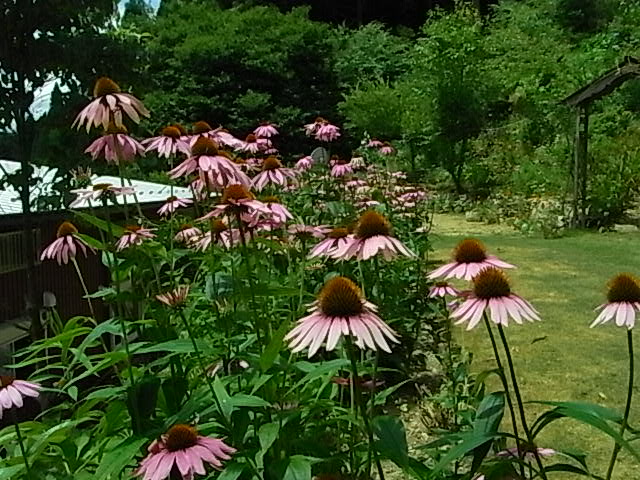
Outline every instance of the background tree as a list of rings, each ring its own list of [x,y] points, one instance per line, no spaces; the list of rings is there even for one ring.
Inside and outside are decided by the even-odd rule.
[[[0,31],[0,128],[12,132],[13,151],[17,160],[21,163],[21,173],[15,186],[20,194],[24,220],[23,229],[27,271],[27,282],[25,292],[27,313],[32,320],[33,336],[39,336],[40,330],[37,309],[39,301],[35,296],[33,276],[34,258],[39,247],[34,245],[30,195],[30,185],[32,181],[32,161],[35,140],[38,132],[36,121],[31,110],[35,92],[49,80],[57,77],[61,83],[74,83],[77,63],[87,59],[88,41],[100,35],[100,30],[115,11],[115,2],[111,0],[54,0],[45,2],[37,0],[1,0],[0,9],[4,14],[3,27]]]

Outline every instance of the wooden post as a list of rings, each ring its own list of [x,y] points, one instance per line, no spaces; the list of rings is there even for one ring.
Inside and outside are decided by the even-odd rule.
[[[588,124],[589,109],[588,105],[581,105],[577,107],[575,140],[574,149],[574,169],[573,173],[574,177],[573,196],[573,226],[585,226],[585,203],[587,192]]]

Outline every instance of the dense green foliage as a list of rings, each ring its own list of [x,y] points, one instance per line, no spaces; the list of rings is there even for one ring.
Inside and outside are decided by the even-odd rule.
[[[328,26],[307,20],[305,10],[295,10],[286,16],[274,8],[258,7],[241,11],[204,8],[198,5],[186,5],[170,11],[158,18],[151,29],[152,38],[147,45],[150,61],[148,69],[151,89],[144,97],[154,113],[156,128],[175,121],[188,123],[203,119],[216,127],[220,123],[242,137],[252,131],[257,121],[276,121],[284,130],[292,132],[318,115],[332,117],[337,99],[336,80],[331,67],[331,32]],[[292,139],[284,138],[285,143]]]

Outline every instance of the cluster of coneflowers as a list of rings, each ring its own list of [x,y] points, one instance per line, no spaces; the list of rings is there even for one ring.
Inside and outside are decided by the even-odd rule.
[[[453,261],[434,270],[427,276],[436,282],[430,289],[429,296],[453,299],[448,305],[451,309],[450,316],[458,324],[467,323],[467,330],[474,329],[483,319],[489,333],[499,369],[504,371],[489,321],[497,325],[507,359],[514,391],[520,412],[521,425],[526,436],[525,443],[519,440],[513,403],[508,399],[517,446],[497,453],[497,456],[537,462],[543,479],[547,476],[540,459],[555,454],[554,450],[535,446],[527,423],[506,337],[503,330],[512,320],[519,324],[540,320],[538,313],[528,301],[513,292],[504,270],[515,267],[486,252],[483,244],[476,239],[465,239],[457,245],[453,253]],[[637,314],[640,310],[640,282],[633,274],[623,273],[615,276],[609,283],[606,303],[598,307],[599,314],[590,327],[604,324],[614,320],[617,326],[627,329],[629,357],[629,388],[620,433],[621,437],[627,428],[632,399],[634,363],[632,332]],[[611,478],[621,446],[615,443],[606,478]],[[471,289],[461,290],[446,281],[450,279],[472,281]],[[504,387],[509,399],[509,387],[505,380]],[[474,480],[484,480],[484,475],[478,475]]]
[[[159,136],[139,142],[130,136],[124,123],[126,119],[136,123],[149,114],[142,102],[125,93],[110,79],[102,78],[96,82],[93,101],[77,116],[74,127],[101,127],[104,133],[87,148],[93,159],[103,158],[121,170],[138,156],[153,152],[171,162],[170,178],[185,181],[193,193],[193,199],[171,196],[157,213],[172,220],[178,209],[192,207],[195,202],[208,210],[191,224],[183,224],[173,235],[173,241],[202,251],[218,245],[227,249],[247,244],[262,232],[269,233],[280,230],[294,237],[317,242],[308,251],[309,258],[322,257],[336,261],[367,260],[378,256],[390,261],[398,256],[413,257],[413,252],[394,236],[389,220],[376,210],[365,210],[355,224],[349,228],[340,226],[289,224],[294,217],[275,195],[255,196],[263,190],[281,190],[295,187],[300,178],[317,164],[311,156],[301,157],[292,169],[284,165],[272,140],[279,134],[276,126],[265,122],[241,141],[222,128],[213,128],[204,121],[197,122],[189,132],[178,123],[165,127]],[[359,286],[347,277],[333,277],[322,289],[308,316],[302,318],[285,339],[294,353],[306,349],[310,358],[323,346],[328,351],[335,349],[342,337],[359,349],[391,351],[390,344],[398,342],[397,334],[378,316],[376,306],[365,299]],[[235,450],[220,440],[199,435],[192,425],[176,425],[149,446],[149,453],[136,472],[146,480],[160,480],[176,474],[186,479],[205,474],[204,463],[219,469]],[[414,187],[401,185],[402,175],[394,176],[384,182],[353,180],[351,174],[362,171],[370,173],[375,166],[367,166],[362,156],[348,160],[332,157],[325,175],[329,179],[339,178],[345,189],[357,191],[360,206],[365,209],[379,204],[366,196],[377,188],[396,202],[392,207],[406,210],[424,198]],[[75,256],[94,249],[71,222],[65,222],[58,228],[56,240],[43,251],[41,259],[56,259],[60,265],[72,261],[84,286]],[[104,206],[135,194],[134,188],[124,185],[98,184],[76,189],[72,208],[95,201]],[[156,237],[155,229],[141,214],[138,220],[146,224],[125,225],[111,247],[119,253]],[[305,127],[305,132],[322,142],[333,142],[341,136],[339,128],[321,117]],[[156,295],[157,301],[173,309],[186,303],[191,289],[183,285]],[[382,154],[392,154],[387,145]]]
[[[174,241],[200,251],[222,246],[225,250],[246,245],[262,233],[269,235],[276,230],[302,240],[309,246],[308,257],[347,262],[380,258],[389,261],[399,257],[416,256],[394,233],[390,220],[372,208],[381,203],[372,197],[377,191],[394,214],[412,216],[415,207],[426,199],[425,192],[407,183],[403,172],[387,172],[357,156],[349,160],[332,155],[323,179],[336,182],[355,205],[365,210],[353,225],[316,225],[290,224],[294,216],[272,191],[294,188],[309,170],[320,168],[310,155],[300,158],[292,169],[284,165],[273,142],[279,132],[274,124],[263,123],[241,141],[221,127],[213,128],[203,120],[194,124],[190,132],[177,123],[163,128],[159,136],[139,142],[129,135],[124,120],[136,123],[150,114],[140,101],[120,89],[114,81],[103,77],[96,82],[93,101],[82,110],[73,124],[79,128],[102,127],[103,134],[86,149],[93,159],[101,158],[121,168],[139,156],[152,152],[171,161],[170,178],[183,180],[192,190],[194,199],[171,196],[157,213],[172,220],[177,211],[197,205],[208,209],[192,223],[184,224],[171,236]],[[434,270],[427,276],[435,282],[428,297],[450,298],[451,319],[472,329],[484,320],[491,339],[499,369],[505,371],[494,338],[491,324],[497,325],[512,378],[512,388],[504,381],[517,445],[496,454],[500,457],[512,457],[542,464],[540,458],[555,452],[535,447],[526,420],[504,329],[511,320],[517,323],[540,320],[538,313],[528,301],[513,292],[504,270],[515,267],[489,254],[478,240],[468,239],[456,246],[453,262]],[[330,352],[342,345],[352,364],[352,380],[357,390],[366,383],[357,374],[355,347],[365,350],[390,352],[393,344],[399,342],[399,335],[379,316],[377,306],[366,299],[360,286],[347,276],[336,276],[325,282],[308,312],[284,338],[293,353],[306,350],[310,358],[322,348]],[[200,435],[193,425],[175,424],[151,444],[136,473],[146,480],[187,479],[206,474],[205,463],[219,470],[236,450],[217,438]],[[617,325],[628,328],[630,359],[633,363],[631,332],[640,304],[640,287],[634,277],[623,273],[612,280],[608,298],[593,326],[615,320]],[[71,222],[64,222],[58,229],[56,239],[42,251],[42,259],[54,259],[60,264],[73,263],[82,281],[75,255],[95,250]],[[0,376],[0,416],[22,406],[24,397],[37,397],[41,388],[38,384]],[[98,184],[73,190],[77,197],[70,207],[96,202],[103,205],[135,194],[134,188],[124,185]],[[142,224],[127,225],[109,248],[121,252],[156,238],[155,228],[141,216]],[[339,128],[321,117],[304,127],[306,134],[328,144],[341,136]],[[188,302],[190,287],[182,285],[156,295],[157,302],[175,309]],[[372,139],[365,146],[387,156],[396,152],[390,143]],[[514,390],[526,439],[523,443],[518,435],[515,409],[509,395],[510,388]],[[447,282],[450,278],[472,282],[470,289],[461,290]],[[14,422],[27,469],[29,465],[22,444],[18,422]],[[631,399],[632,377],[622,433],[626,427]],[[359,407],[372,442],[365,408]],[[365,172],[366,178],[353,177],[356,172]],[[609,478],[618,452],[615,448]],[[255,194],[266,190],[270,193],[259,198]]]

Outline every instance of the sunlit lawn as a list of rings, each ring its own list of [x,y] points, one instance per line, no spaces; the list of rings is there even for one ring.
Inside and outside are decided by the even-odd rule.
[[[491,253],[519,267],[509,273],[514,291],[532,302],[539,311],[543,321],[535,324],[509,326],[507,333],[511,344],[525,400],[575,400],[599,403],[622,411],[626,396],[628,365],[625,331],[612,324],[592,329],[588,326],[594,318],[593,309],[604,300],[606,280],[618,272],[640,273],[640,234],[573,232],[563,238],[546,240],[540,237],[526,237],[502,228],[497,231],[493,227],[467,223],[461,216],[437,215],[433,234],[434,260],[446,261],[454,244],[469,235],[484,241]],[[596,430],[580,427],[568,420],[563,420],[541,440],[556,448],[580,448],[592,453],[589,463],[594,473],[604,475],[611,451],[611,442]],[[475,370],[481,370],[492,365],[491,347],[484,328],[478,328],[470,332],[457,328],[459,341],[475,355]],[[640,468],[629,456],[622,453],[614,478],[622,479],[640,479]],[[640,420],[640,394],[631,413],[632,424]],[[565,473],[557,478],[570,478]],[[636,351],[640,351],[639,340]]]

